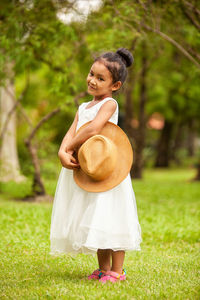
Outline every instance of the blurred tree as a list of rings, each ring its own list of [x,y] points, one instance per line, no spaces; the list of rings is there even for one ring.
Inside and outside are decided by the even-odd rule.
[[[141,60],[141,71],[138,82],[139,87],[138,104],[138,122],[137,129],[132,127],[132,129],[130,133],[130,137],[132,137],[134,141],[134,152],[135,156],[133,166],[131,173],[132,177],[137,178],[142,178],[143,163],[143,151],[145,146],[146,126],[147,118],[145,109],[147,100],[147,82],[148,60],[148,52],[146,42],[144,39],[141,44],[142,51]],[[126,102],[131,100],[129,100],[127,96],[126,98]],[[127,110],[126,118],[129,113]],[[129,84],[131,85],[130,79],[131,77],[129,79]],[[127,95],[127,88],[126,91],[125,95]],[[131,123],[133,119],[134,118],[132,118]],[[128,121],[127,124],[128,126]]]
[[[157,166],[168,166],[171,156],[171,149],[174,148],[174,154],[177,152],[181,144],[181,139],[178,140],[178,132],[187,122],[192,110],[193,118],[198,118],[192,107],[199,107],[199,101],[194,102],[194,98],[188,101],[191,97],[184,87],[186,81],[190,92],[194,87],[192,80],[195,82],[198,77],[200,65],[200,57],[198,53],[199,41],[197,38],[199,29],[197,16],[199,12],[196,1],[191,1],[190,5],[187,1],[170,1],[169,3],[153,1],[118,1],[106,0],[101,10],[91,15],[88,22],[87,40],[91,49],[95,52],[102,51],[106,49],[115,50],[119,47],[125,47],[131,50],[133,41],[138,40],[134,48],[135,62],[134,67],[130,70],[129,78],[127,82],[124,95],[119,96],[120,105],[124,112],[125,128],[131,140],[134,140],[135,158],[132,175],[137,178],[142,178],[143,154],[142,155],[145,144],[146,128],[146,122],[150,115],[156,111],[162,113],[165,119],[165,126],[158,141],[157,152]],[[146,60],[148,65],[148,72],[145,76],[146,83],[144,85],[144,60]],[[177,136],[176,144],[171,143]],[[144,56],[145,48],[147,48],[146,53]]]
[[[198,96],[199,90],[197,86],[199,72],[194,66],[190,66],[189,61],[184,61],[182,56],[177,52],[173,51],[168,59],[168,65],[172,64],[170,77],[165,74],[164,70],[160,72],[165,76],[165,87],[166,101],[154,103],[154,108],[161,113],[165,118],[165,125],[160,135],[157,146],[157,155],[155,165],[157,167],[168,167],[171,159],[172,159],[180,163],[178,156],[180,146],[186,145],[187,148],[191,147],[195,151],[190,138],[189,143],[186,135],[182,131],[183,129],[191,126],[191,123],[196,124],[192,129],[188,130],[189,135],[194,137],[200,125],[198,118],[200,107],[200,100]]]
[[[1,138],[0,151],[0,164],[1,168],[0,177],[0,181],[4,181],[6,182],[12,180],[18,182],[22,181],[26,178],[20,174],[20,170],[17,150],[16,141],[16,118],[15,107],[17,103],[15,99],[15,88],[13,83],[12,68],[12,63],[8,64],[7,63],[7,67],[6,71],[9,75],[6,81],[5,87],[0,87],[0,106],[1,110],[0,119]]]
[[[159,146],[159,132],[163,137],[167,131],[168,139],[165,138],[165,147],[158,147],[160,155],[165,157],[169,166],[169,159],[178,159],[178,149],[183,145],[188,148],[192,143],[185,144],[186,127],[191,128],[191,120],[195,124],[188,132],[198,131],[200,126],[198,114],[199,110],[199,85],[198,81],[200,57],[198,53],[199,43],[199,21],[197,17],[199,13],[199,8],[196,1],[172,1],[168,2],[148,1],[134,1],[130,0],[118,1],[105,0],[99,11],[91,13],[87,22],[76,21],[70,24],[63,24],[56,18],[59,11],[66,12],[72,8],[76,1],[46,1],[13,1],[4,3],[0,12],[0,38],[1,50],[0,69],[2,81],[5,85],[6,76],[4,70],[7,63],[12,62],[16,82],[17,100],[24,89],[26,78],[26,73],[30,72],[30,82],[28,90],[22,100],[24,111],[19,107],[23,117],[18,120],[18,125],[21,129],[20,134],[20,146],[25,136],[29,135],[28,129],[23,127],[22,122],[27,114],[33,127],[47,114],[59,106],[62,112],[52,121],[54,125],[46,124],[44,128],[37,133],[37,138],[34,142],[39,151],[39,156],[51,141],[59,142],[66,131],[74,115],[76,108],[74,98],[76,94],[84,93],[86,76],[94,57],[105,50],[115,50],[120,47],[125,47],[134,52],[135,63],[129,70],[129,77],[124,87],[124,93],[117,95],[121,113],[125,120],[125,127],[134,147],[135,158],[132,175],[141,179],[144,162],[144,148],[150,140],[151,147],[155,147],[155,140]],[[159,112],[165,118],[165,126],[162,132],[147,130],[147,121],[154,112]],[[172,124],[169,134],[169,128],[168,123]]]
[[[75,27],[65,25],[58,19],[57,14],[64,7],[66,12],[74,7],[72,1],[49,1],[51,0],[39,1],[34,1],[14,1],[1,3],[0,18],[0,29],[1,33],[0,40],[0,58],[1,90],[4,91],[1,96],[1,120],[7,120],[7,126],[2,125],[1,127],[8,131],[2,134],[1,149],[1,158],[2,180],[20,180],[21,178],[16,145],[16,125],[15,110],[17,106],[14,86],[16,77],[31,72],[29,89],[31,89],[33,78],[32,74],[38,70],[44,69],[42,77],[46,76],[47,85],[51,84],[50,97],[48,92],[46,92],[48,100],[43,100],[47,109],[63,102],[63,96],[69,104],[73,102],[73,95],[77,93],[78,87],[73,81],[73,77],[77,70],[73,57],[78,52],[82,42],[79,38],[78,31]],[[20,101],[27,107],[34,107],[41,102],[41,98],[37,96],[38,91],[41,91],[41,87],[33,91],[36,97],[32,96],[29,90]],[[41,118],[40,113],[44,114],[47,111],[41,110],[38,114],[36,121]],[[66,94],[72,94],[71,98],[66,99]],[[8,97],[8,92],[4,92],[9,90],[13,97]],[[7,110],[3,109],[5,105],[7,102]],[[56,104],[54,100],[55,94],[57,99]],[[6,71],[9,65],[9,72]],[[20,87],[20,94],[23,87]],[[12,92],[11,89],[11,81],[12,83]],[[26,120],[29,119],[27,115]]]

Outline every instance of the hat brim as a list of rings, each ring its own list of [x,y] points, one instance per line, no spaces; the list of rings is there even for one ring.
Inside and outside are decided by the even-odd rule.
[[[74,169],[73,172],[74,179],[78,186],[85,190],[89,192],[103,192],[109,190],[113,188],[122,182],[127,176],[130,171],[133,161],[133,153],[131,145],[129,140],[127,136],[123,130],[118,126],[111,122],[107,122],[100,133],[97,134],[106,136],[114,142],[117,148],[117,162],[115,167],[111,175],[104,180],[100,181],[95,181],[84,172],[80,169]],[[79,128],[78,132],[87,126],[91,122],[86,122],[83,126]]]

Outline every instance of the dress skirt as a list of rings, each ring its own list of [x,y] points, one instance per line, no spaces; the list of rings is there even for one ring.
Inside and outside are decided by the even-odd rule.
[[[52,210],[50,236],[51,247],[50,254],[55,255],[63,253],[77,254],[82,253],[95,255],[98,249],[111,249],[115,251],[120,250],[140,250],[140,244],[142,240],[141,235],[141,229],[138,219],[136,202],[131,180],[130,174],[117,186],[107,191],[98,193],[87,192],[79,187],[75,182],[73,178],[73,171],[62,167],[57,186]]]

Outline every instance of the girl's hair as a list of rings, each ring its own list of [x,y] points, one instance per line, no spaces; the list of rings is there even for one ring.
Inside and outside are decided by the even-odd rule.
[[[127,76],[127,67],[131,66],[134,60],[132,55],[131,52],[124,48],[120,48],[115,52],[107,52],[96,58],[94,62],[99,61],[103,62],[106,67],[107,67],[111,74],[113,79],[113,83],[118,82],[116,81],[121,81],[122,83],[123,84]]]

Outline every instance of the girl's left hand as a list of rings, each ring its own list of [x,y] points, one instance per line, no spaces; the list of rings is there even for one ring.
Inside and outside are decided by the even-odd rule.
[[[80,166],[76,158],[72,155],[75,152],[71,150],[72,151],[67,152],[63,151],[59,151],[59,154],[58,155],[60,159],[62,166],[69,169],[75,169],[80,168]]]
[[[67,153],[71,154],[72,156],[74,152],[74,151],[75,150],[67,150]]]

